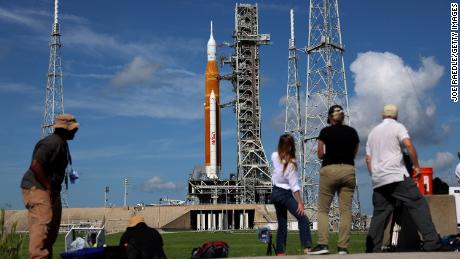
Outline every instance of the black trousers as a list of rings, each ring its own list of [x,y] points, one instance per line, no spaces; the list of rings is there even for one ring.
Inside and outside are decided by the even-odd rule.
[[[427,202],[418,189],[412,179],[406,178],[402,181],[389,184],[374,189],[373,196],[373,202],[374,210],[366,242],[366,252],[380,252],[382,247],[384,231],[385,227],[389,221],[389,217],[393,211],[395,203],[399,201],[408,211],[412,220],[418,229],[422,236],[424,241],[424,250],[428,251],[437,250],[441,245],[439,237],[432,221],[431,216]]]

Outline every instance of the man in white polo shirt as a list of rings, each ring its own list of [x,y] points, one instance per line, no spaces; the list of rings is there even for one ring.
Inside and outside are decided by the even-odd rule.
[[[366,252],[380,252],[382,247],[383,237],[385,226],[388,221],[389,217],[393,211],[395,202],[399,201],[407,208],[412,219],[423,237],[424,243],[423,249],[426,251],[433,251],[441,248],[440,240],[432,221],[428,205],[413,181],[410,177],[404,165],[403,160],[402,148],[405,147],[414,166],[415,176],[421,175],[416,150],[412,143],[407,130],[402,124],[397,121],[398,114],[398,110],[396,106],[392,104],[384,105],[383,117],[383,121],[372,130],[369,135],[366,147],[366,161],[369,172],[372,178],[373,191],[373,201],[374,211],[366,242]]]

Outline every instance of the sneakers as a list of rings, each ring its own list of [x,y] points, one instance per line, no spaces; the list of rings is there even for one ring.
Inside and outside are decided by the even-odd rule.
[[[338,247],[338,254],[341,255],[346,255],[350,253],[348,251],[347,248],[344,248]]]
[[[313,248],[308,254],[315,255],[329,254],[329,252],[328,245],[323,245],[319,244]],[[338,254],[341,255],[345,255],[349,254],[349,251],[345,248],[338,247]]]
[[[323,245],[319,244],[313,248],[309,253],[309,254],[314,255],[329,254],[328,246],[327,245]]]

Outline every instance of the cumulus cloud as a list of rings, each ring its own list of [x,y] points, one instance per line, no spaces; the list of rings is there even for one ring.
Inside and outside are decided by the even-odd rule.
[[[142,83],[148,81],[152,78],[154,72],[159,66],[159,64],[156,64],[140,56],[135,56],[131,63],[130,63],[113,77],[110,83],[115,86],[126,86],[132,84],[138,83]]]
[[[350,66],[355,83],[355,95],[350,100],[351,119],[353,126],[357,128],[362,138],[366,138],[369,132],[381,119],[381,114],[384,104],[393,103],[399,106],[399,119],[408,129],[413,139],[420,143],[429,144],[438,143],[449,130],[448,124],[440,127],[436,123],[436,105],[430,98],[430,93],[437,85],[445,69],[435,61],[433,57],[426,57],[421,59],[421,65],[418,69],[414,69],[409,66],[398,56],[389,52],[370,52],[360,53],[357,58]]]
[[[174,190],[179,188],[179,187],[176,183],[169,181],[165,181],[158,176],[153,176],[153,177],[144,182],[142,189],[145,192],[152,192],[156,190]]]
[[[448,152],[440,152],[436,153],[436,157],[433,159],[426,160],[420,161],[420,165],[423,167],[431,167],[433,168],[435,172],[441,172],[451,168],[454,165],[456,161],[455,157],[452,153]]]

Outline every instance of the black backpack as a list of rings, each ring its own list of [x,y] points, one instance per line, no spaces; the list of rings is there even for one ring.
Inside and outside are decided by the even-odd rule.
[[[436,177],[433,181],[433,194],[449,194],[449,185],[440,179],[441,178]]]
[[[199,247],[193,249],[191,258],[190,259],[212,258],[224,258],[228,257],[229,249],[228,244],[222,241],[218,241],[210,242],[209,241],[204,243]]]

